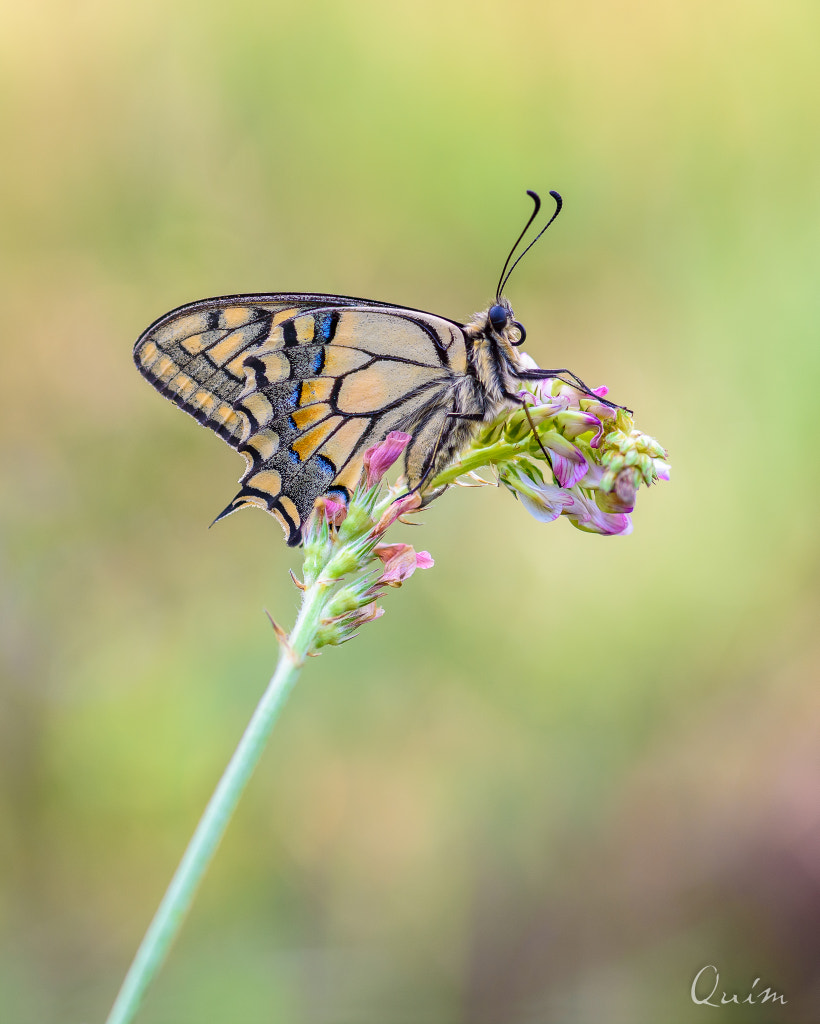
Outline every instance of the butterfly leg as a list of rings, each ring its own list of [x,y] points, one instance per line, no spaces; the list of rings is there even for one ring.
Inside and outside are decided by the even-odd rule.
[[[533,435],[549,465],[552,466],[552,461],[538,433],[530,412],[531,405],[519,395],[505,392],[504,397],[513,402],[523,407]]]
[[[425,465],[421,476],[417,483],[412,487],[408,489],[407,494],[412,494],[416,492],[420,492],[426,482],[433,473],[437,460],[437,456],[442,447],[442,438],[444,434],[444,426],[447,425],[445,420],[436,443],[425,461]]]
[[[416,453],[408,449],[406,455],[405,468],[408,478],[415,481],[406,493],[410,494],[421,492],[426,484],[440,470],[450,464],[455,454],[462,450],[469,437],[476,430],[469,424],[483,421],[485,415],[481,412],[459,412],[451,408],[448,412],[440,411],[440,425],[428,422],[430,433],[435,439],[422,459],[416,462]],[[425,505],[442,492],[438,490],[425,496]]]
[[[520,371],[514,374],[516,378],[523,380],[540,380],[548,378],[555,378],[570,386],[577,388],[607,407],[617,410],[621,409],[632,415],[632,410],[624,406],[619,405],[599,396],[591,389],[572,371],[566,368],[552,369],[548,370],[540,369]],[[565,374],[572,379],[566,380],[559,375]]]
[[[537,379],[554,378],[561,379],[560,374],[567,374],[571,379],[573,384],[586,393],[592,395],[594,393],[581,379],[577,374],[567,368],[547,369],[536,368],[523,371],[513,374],[519,379]],[[564,383],[570,383],[565,380]]]

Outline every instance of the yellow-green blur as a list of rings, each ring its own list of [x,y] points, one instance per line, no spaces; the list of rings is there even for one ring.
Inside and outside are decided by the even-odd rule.
[[[820,135],[817,130],[817,5],[809,0],[564,2],[266,2],[36,2],[7,4],[0,16],[0,277],[2,285],[0,481],[0,1019],[15,1024],[101,1022],[198,817],[276,662],[276,641],[263,609],[289,627],[299,602],[287,571],[300,565],[273,518],[254,508],[207,528],[235,491],[243,460],[146,385],[130,361],[133,339],[165,310],[202,296],[259,291],[323,291],[382,299],[464,320],[491,302],[502,261],[531,208],[524,189],[560,190],[565,211],[513,274],[506,291],[540,366],[569,368],[635,411],[635,422],[669,449],[673,480],[639,494],[632,537],[604,538],[533,520],[503,489],[453,490],[395,537],[430,550],[437,564],[385,598],[386,616],[307,666],[176,945],[139,1018],[140,1024],[555,1024],[758,1021],[767,1009],[740,1005],[713,1011],[692,1003],[689,989],[699,968],[717,965],[721,992],[745,997],[756,977],[787,997],[782,1020],[818,1019],[818,570],[815,414],[820,366]]]

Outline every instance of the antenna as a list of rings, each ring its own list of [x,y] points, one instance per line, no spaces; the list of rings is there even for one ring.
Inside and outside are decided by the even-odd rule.
[[[499,299],[503,285],[504,277],[511,258],[532,223],[539,213],[541,205],[541,201],[539,195],[535,192],[531,190],[527,190],[527,195],[534,201],[534,209],[523,229],[512,247],[506,260],[499,278],[498,286],[496,292],[496,299]]]
[[[507,272],[507,267],[514,253],[539,211],[541,203],[540,198],[534,191],[527,190],[527,194],[534,200],[535,208],[527,223],[510,251],[501,274],[495,298],[499,300],[502,292],[513,271],[523,257],[541,237],[557,217],[561,211],[563,204],[563,200],[560,194],[554,190],[550,190],[550,195],[556,203],[556,209],[547,223],[536,236],[519,255]]]

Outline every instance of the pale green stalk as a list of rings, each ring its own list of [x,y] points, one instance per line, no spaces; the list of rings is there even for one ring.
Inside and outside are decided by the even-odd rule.
[[[364,515],[359,528],[343,541],[330,535],[325,526],[319,546],[306,544],[305,583],[301,607],[294,627],[286,641],[280,633],[280,654],[276,669],[198,824],[175,873],[139,947],[105,1024],[130,1024],[139,1008],[143,995],[161,966],[193,901],[197,889],[216,851],[244,789],[258,762],[274,724],[299,674],[308,653],[316,647],[325,612],[335,587],[349,569],[336,570],[341,563],[356,556],[372,526],[371,514],[377,521],[396,496],[392,491],[380,502],[371,504],[370,515]]]
[[[276,669],[198,824],[185,852],[135,956],[105,1024],[126,1024],[133,1020],[145,992],[161,965],[192,903],[196,890],[212,859],[247,783],[259,760],[270,732],[298,676],[307,654],[315,640],[329,583],[319,579],[306,589],[297,620],[286,645],[282,644]]]

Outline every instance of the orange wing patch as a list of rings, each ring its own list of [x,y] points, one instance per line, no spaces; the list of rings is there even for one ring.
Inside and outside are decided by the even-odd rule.
[[[305,462],[323,443],[342,422],[342,417],[334,416],[308,430],[292,443],[291,449],[298,457],[301,462]]]
[[[301,385],[299,397],[299,406],[303,407],[318,402],[326,402],[330,399],[335,383],[334,379],[330,377],[316,378],[303,381]]]
[[[343,467],[350,458],[370,422],[367,417],[347,419],[326,442],[321,449],[321,453],[331,460],[336,467]]]
[[[186,339],[200,335],[208,329],[208,316],[204,310],[179,316],[156,329],[153,335],[153,340],[159,348],[164,348],[174,343],[180,343]]]
[[[281,309],[274,313],[271,323],[271,331],[277,327],[286,320],[291,319],[295,316],[300,313],[300,308],[295,306],[289,306],[291,307]]]
[[[274,470],[263,470],[250,476],[246,481],[246,486],[263,492],[273,498],[277,496],[281,490],[282,480],[281,475]]]
[[[180,342],[182,348],[191,355],[195,355],[201,352],[205,347],[206,343],[203,334],[198,334],[184,339]]]
[[[352,458],[336,476],[333,482],[334,486],[344,489],[352,493],[358,482],[361,474],[363,461],[363,453],[356,458]]]
[[[236,330],[208,348],[208,357],[216,366],[223,366],[239,353],[247,348],[247,338],[244,332]]]
[[[236,306],[229,306],[222,310],[220,316],[221,324],[228,328],[233,329],[244,326],[251,322],[256,312],[253,307],[243,306],[240,305]]]
[[[291,417],[292,421],[297,429],[301,431],[319,422],[329,415],[332,411],[329,405],[322,403],[299,408],[295,410]]]
[[[309,314],[304,314],[295,317],[293,320],[297,342],[300,344],[310,343],[314,340],[316,323],[313,315]]]

